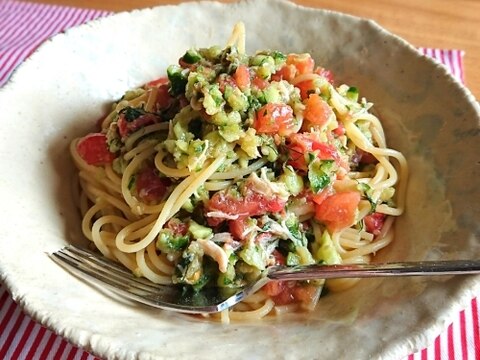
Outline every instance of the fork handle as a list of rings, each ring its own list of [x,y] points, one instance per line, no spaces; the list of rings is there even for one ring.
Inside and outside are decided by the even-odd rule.
[[[410,276],[456,275],[480,274],[480,260],[453,260],[451,261],[432,261],[410,262],[397,262],[373,264],[358,264],[324,265],[318,264],[289,267],[280,266],[278,267],[272,267],[267,275],[268,278],[276,280],[308,280],[319,279],[352,278],[387,277]]]

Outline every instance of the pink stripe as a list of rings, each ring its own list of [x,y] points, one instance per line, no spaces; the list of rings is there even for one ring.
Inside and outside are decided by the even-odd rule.
[[[50,21],[57,16],[57,15],[62,9],[58,7],[47,7],[45,8],[41,8],[39,13],[33,17],[34,21],[27,23],[21,19],[12,25],[12,30],[13,28],[15,32],[7,34],[11,41],[4,41],[2,48],[9,49],[13,46],[17,45],[21,46],[26,41],[37,38],[39,37],[35,35],[41,34],[43,30],[44,24],[48,21]],[[23,19],[23,12],[21,16]]]
[[[71,20],[64,25],[64,29],[66,29],[83,24],[91,20],[104,15],[107,13],[104,11],[89,10],[81,9],[83,10],[76,9],[76,10],[72,15]]]
[[[86,9],[51,7],[51,11],[55,13],[55,16],[49,16],[41,25],[42,31],[37,32],[35,36],[28,38],[28,40],[17,41],[16,50],[12,51],[3,62],[0,60],[0,85],[9,77],[14,68],[26,57],[32,53],[40,43],[42,41],[51,35],[71,26],[80,24],[88,19],[108,14],[106,11],[94,11]],[[22,33],[29,33],[29,32],[22,29]],[[45,17],[37,17],[40,19]]]
[[[21,340],[19,335],[18,337],[18,334],[22,334],[26,331],[31,320],[22,312],[21,315],[21,322],[18,328],[14,331],[12,341],[9,345],[10,348],[7,353],[7,358],[14,358],[12,354],[19,345],[20,340]]]
[[[460,80],[460,75],[458,69],[455,65],[454,62],[456,51],[454,50],[450,50],[446,52],[446,56],[448,60],[449,64],[448,66],[451,70],[452,74],[459,80]]]
[[[61,340],[60,345],[54,357],[54,360],[60,360],[64,359],[63,354],[67,344],[68,344],[66,340],[62,339]]]
[[[448,359],[450,360],[454,360],[455,358],[455,349],[453,335],[453,324],[452,324],[448,327],[447,331],[448,347]]]
[[[441,61],[440,56],[440,49],[433,49],[432,56],[433,58],[439,62]]]
[[[10,9],[10,8],[14,7],[13,3],[10,1],[4,1],[0,2],[0,11],[4,12],[8,12]]]
[[[31,350],[33,344],[38,334],[42,327],[42,326],[27,316],[29,322],[33,323],[33,328],[28,339],[27,340],[24,347],[22,349],[21,357],[24,358]],[[19,335],[18,333],[17,336]]]
[[[20,358],[21,353],[25,348],[26,343],[28,339],[31,335],[34,328],[35,323],[31,320],[29,320],[27,327],[23,333],[23,334],[19,341],[13,354],[13,358]]]
[[[45,346],[41,354],[40,359],[44,359],[48,356],[47,355],[51,353],[52,347],[55,341],[56,337],[55,333],[49,332],[49,336],[48,341]]]
[[[442,50],[440,50],[440,55],[441,63],[446,66],[447,66],[448,69],[452,70],[450,64],[448,57],[448,55],[446,51]]]
[[[45,29],[37,34],[37,36],[32,37],[29,41],[25,41],[22,47],[21,47],[16,51],[12,52],[8,59],[11,59],[10,66],[7,66],[5,73],[10,74],[17,65],[25,58],[37,47],[39,43],[50,35],[54,33],[60,25],[58,24],[59,18],[63,11],[57,11],[54,17],[49,18],[45,23]],[[0,62],[0,68],[4,67],[5,65]]]
[[[472,308],[473,328],[473,335],[474,351],[476,355],[476,360],[480,360],[480,323],[479,325],[480,313],[478,308],[477,299],[478,298],[474,298],[471,303]]]
[[[8,17],[14,15],[15,15],[23,11],[22,8],[24,7],[17,4],[25,4],[23,3],[15,3],[10,1],[6,1],[1,3],[0,4],[0,11],[4,14],[3,19],[0,19],[0,25],[5,25],[5,21],[7,21]],[[39,4],[36,4],[32,7],[40,7],[43,5]],[[2,4],[6,4],[3,7]],[[32,5],[34,4],[29,4]]]
[[[40,17],[44,15],[44,13],[48,14],[49,10],[39,4],[35,4],[32,8],[33,11],[26,13],[23,11],[16,11],[11,13],[9,17],[5,16],[3,21],[1,24],[0,36],[0,40],[9,39],[15,40],[11,36],[17,35],[20,31],[19,24],[24,23],[30,23],[31,20],[37,18],[37,14]],[[38,8],[39,13],[36,12],[36,8]]]
[[[462,356],[462,360],[468,360],[467,338],[466,330],[465,317],[465,311],[461,311],[460,314],[460,339]]]
[[[95,16],[96,11],[92,10],[87,10],[89,11],[86,11],[78,13],[78,20],[77,24],[82,24],[96,17]]]
[[[38,349],[41,342],[47,330],[42,326],[36,336],[27,354],[27,359],[33,359],[35,354]]]
[[[11,18],[7,23],[3,24],[2,29],[0,32],[1,36],[2,44],[1,49],[5,48],[9,44],[14,43],[20,35],[24,37],[30,34],[28,33],[22,33],[22,30],[31,31],[30,29],[34,29],[35,25],[44,17],[49,15],[50,10],[43,7],[38,6],[38,11],[34,9],[35,12],[30,13],[26,13],[22,11],[17,12],[16,14],[12,14]]]
[[[459,77],[462,83],[465,83],[465,80],[463,68],[463,51],[459,50],[455,54],[453,63],[454,63],[456,68],[458,69]]]
[[[454,71],[458,79],[462,81],[463,82],[462,74],[462,70],[459,64],[458,60],[461,55],[461,52],[457,50],[453,51],[452,50],[451,59],[452,66],[454,69]]]
[[[25,56],[25,54],[29,49],[30,47],[35,46],[42,40],[46,38],[50,33],[49,31],[54,24],[58,17],[60,12],[57,8],[54,14],[47,18],[41,20],[45,20],[42,24],[42,31],[37,32],[35,35],[23,41],[20,41],[16,50],[12,50],[6,61],[0,63],[0,69],[3,68],[6,73],[10,73],[14,66],[16,66],[21,59],[22,61]],[[9,60],[11,60],[9,67]],[[5,69],[6,65],[8,67]]]
[[[63,25],[63,29],[67,29],[83,23],[85,22],[86,15],[88,15],[89,11],[80,11],[76,10],[72,12],[71,11],[70,17],[67,22],[66,20]]]
[[[72,346],[70,346],[70,350],[66,358],[68,360],[74,360],[76,355],[82,351]]]
[[[22,322],[22,321],[25,317],[25,315],[21,312],[19,307],[15,307],[15,312],[18,312],[17,316],[12,328],[10,330],[8,336],[5,341],[4,343],[4,347],[0,350],[0,359],[6,359],[6,355],[8,351],[10,346],[13,342],[15,335],[17,332]],[[17,305],[14,303],[12,303],[12,305]],[[3,329],[3,327],[0,327],[1,328]]]
[[[436,359],[440,359],[441,357],[441,335],[435,339],[434,346],[434,351],[435,355],[434,358]]]
[[[3,336],[3,331],[5,331],[8,326],[11,319],[14,313],[17,308],[16,303],[15,304],[12,300],[10,303],[8,301],[7,304],[9,303],[9,307],[7,309],[6,314],[2,321],[0,323],[0,329],[2,330],[2,334]],[[4,342],[4,346],[6,343],[7,342]]]
[[[424,348],[421,352],[421,360],[427,360],[427,348]]]

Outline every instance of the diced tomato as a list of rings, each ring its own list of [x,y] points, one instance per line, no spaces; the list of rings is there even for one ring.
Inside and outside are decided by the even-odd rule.
[[[305,159],[305,153],[303,147],[300,145],[295,143],[291,143],[287,145],[289,158],[288,161],[288,165],[291,165],[294,169],[299,170],[307,171],[307,163]]]
[[[295,303],[310,303],[313,299],[317,291],[317,287],[313,285],[301,284],[295,281],[270,281],[263,288],[265,292],[268,296],[272,298],[276,305],[285,305]]]
[[[77,145],[77,151],[80,156],[87,164],[97,166],[104,165],[112,163],[115,158],[115,154],[109,151],[106,135],[101,133],[92,133],[80,139]]]
[[[263,215],[269,212],[273,213],[283,211],[286,201],[275,196],[270,198],[262,194],[250,190],[245,197],[235,197],[224,191],[219,191],[210,198],[205,207],[206,213],[213,212],[219,212],[229,216],[238,216],[238,220],[244,218],[251,216],[258,216]],[[211,226],[215,226],[224,221],[224,218],[214,217],[207,217],[207,221]]]
[[[253,126],[257,131],[258,133],[271,134],[278,134],[282,136],[287,136],[297,131],[292,108],[288,105],[285,104],[269,103],[262,107],[257,111]]]
[[[229,86],[236,87],[237,85],[235,79],[231,76],[227,74],[222,74],[218,77],[217,81],[219,88],[219,89],[223,94],[225,91],[226,84],[227,85],[231,85]]]
[[[155,87],[160,85],[167,84],[168,82],[168,78],[166,77],[161,77],[159,78],[154,80],[147,83],[146,86],[149,87]]]
[[[318,157],[322,160],[339,160],[339,155],[337,149],[332,145],[318,140],[315,134],[307,133],[300,133],[298,134],[293,134],[289,136],[289,140],[293,143],[300,145],[304,152],[311,151],[309,152],[318,150]]]
[[[136,185],[137,193],[140,199],[146,203],[157,202],[163,198],[167,190],[167,188],[170,182],[167,178],[162,178],[157,175],[155,170],[153,166],[148,166],[141,170],[137,175],[136,181]]]
[[[265,195],[255,192],[251,192],[253,193],[249,193],[245,199],[246,202],[254,202],[257,206],[257,214],[250,214],[250,216],[262,215],[268,212],[273,213],[277,213],[283,211],[286,201],[279,198],[275,196],[270,198]]]
[[[364,151],[360,149],[357,149],[357,152],[359,156],[359,163],[362,164],[374,164],[378,163],[378,161],[376,157],[372,154],[368,152]]]
[[[296,301],[298,302],[305,303],[307,304],[312,302],[317,292],[317,287],[313,285],[305,284],[296,284],[298,285],[293,288],[293,295]]]
[[[285,265],[286,263],[285,255],[284,257],[278,250],[274,250],[272,253],[273,256],[275,260],[275,265]]]
[[[273,74],[271,76],[271,81],[279,81],[283,80],[290,81],[295,77],[297,71],[295,66],[291,65],[285,65]]]
[[[334,77],[332,72],[321,67],[317,67],[314,71],[315,73],[320,75],[327,79],[328,82],[332,84],[334,83]]]
[[[309,80],[305,80],[297,83],[295,85],[300,91],[300,95],[302,100],[304,100],[308,98],[312,93],[315,93],[316,88],[314,80],[310,79]]]
[[[319,150],[317,157],[321,159],[322,160],[337,160],[339,159],[339,155],[336,148],[333,145],[322,142],[313,142],[312,147],[313,151]]]
[[[181,221],[177,218],[171,218],[165,225],[164,227],[171,230],[175,236],[183,236],[187,234],[188,230],[188,225],[184,222]]]
[[[319,192],[315,194],[313,193],[311,194],[311,198],[312,200],[315,204],[320,205],[326,199],[333,194],[333,189],[331,186],[327,186]]]
[[[317,193],[314,193],[310,188],[306,188],[299,194],[294,198],[297,199],[304,199],[309,203],[314,203],[318,205],[322,203],[327,197],[331,196],[334,192],[334,191],[331,185],[329,185]]]
[[[332,231],[336,231],[353,225],[355,220],[356,211],[361,198],[360,193],[355,191],[346,191],[348,192],[336,193],[326,198],[320,205],[316,205],[315,210],[315,218],[319,221],[326,224],[328,229]]]
[[[240,240],[240,241],[244,240],[244,234],[247,227],[246,223],[245,218],[239,218],[241,219],[233,220],[229,220],[228,223],[229,231],[235,239]]]
[[[386,217],[386,215],[381,213],[375,212],[364,217],[365,227],[366,227],[366,231],[371,233],[375,235],[378,235],[383,227]]]
[[[287,146],[289,150],[290,154],[289,164],[296,169],[306,171],[307,169],[307,163],[305,159],[307,153],[317,151],[317,157],[322,160],[334,160],[339,163],[341,160],[337,150],[334,146],[317,140],[314,134],[308,133],[298,133],[289,135]]]
[[[295,298],[293,292],[296,285],[294,281],[270,281],[264,286],[264,290],[268,296],[270,296],[274,302],[278,305],[285,305],[290,304],[295,302]]]
[[[169,85],[167,84],[163,84],[158,87],[156,102],[157,106],[157,110],[166,109],[170,106],[174,98],[170,95],[169,90]]]
[[[274,280],[269,282],[263,288],[267,295],[271,297],[279,295],[283,290],[284,286],[283,282],[281,281]]]
[[[257,88],[261,90],[265,89],[268,85],[269,84],[268,81],[258,76],[254,76],[251,83],[252,83],[252,86]]]
[[[332,131],[335,135],[340,136],[344,135],[346,132],[345,126],[340,122],[338,122],[338,127],[336,128]]]
[[[305,106],[306,106],[303,115],[305,120],[307,124],[303,124],[308,127],[312,126],[318,126],[320,127],[325,125],[333,114],[333,111],[326,101],[325,101],[317,94],[311,94],[306,101]]]
[[[294,65],[297,70],[298,75],[299,74],[305,74],[312,73],[314,69],[315,64],[313,59],[310,54],[306,53],[302,54],[289,54],[286,61],[287,65]]]
[[[248,67],[242,64],[238,66],[233,76],[234,79],[238,87],[243,91],[249,87],[250,85],[250,75]]]
[[[207,203],[205,207],[206,212],[220,212],[225,214],[229,216],[234,216],[238,215],[240,219],[250,216],[250,214],[255,214],[258,210],[259,206],[252,202],[246,201],[246,199],[242,197],[234,197],[227,193],[223,191],[219,191],[212,196]],[[217,225],[223,221],[221,218],[217,223],[217,219],[214,217],[207,217],[207,221],[213,226]]]
[[[140,116],[132,121],[127,121],[124,114],[120,114],[117,124],[119,133],[122,137],[126,137],[142,127],[156,123],[160,119],[156,115],[148,113]]]

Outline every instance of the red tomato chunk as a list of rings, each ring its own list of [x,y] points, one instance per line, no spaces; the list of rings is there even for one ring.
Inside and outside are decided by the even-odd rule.
[[[92,133],[80,139],[77,145],[77,151],[80,156],[86,163],[90,165],[99,166],[108,164],[112,163],[115,158],[115,154],[109,151],[107,141],[106,135],[101,133]]]
[[[117,122],[118,130],[120,135],[124,138],[142,127],[153,124],[159,121],[158,117],[156,115],[147,113],[147,114],[142,115],[132,121],[127,121],[124,114],[120,114],[120,116]]]
[[[326,125],[328,121],[333,114],[333,111],[327,103],[317,94],[311,94],[305,103],[306,107],[303,114],[306,121],[306,126],[308,127],[316,125],[320,127]]]
[[[253,125],[258,133],[271,134],[278,134],[282,136],[287,136],[296,132],[295,127],[296,121],[293,115],[293,111],[290,105],[273,103],[269,103],[261,107],[257,112],[256,117]]]
[[[386,215],[384,214],[379,213],[375,212],[375,213],[367,215],[364,219],[365,225],[367,232],[369,232],[375,235],[378,235],[383,227],[386,217]]]
[[[309,285],[301,284],[295,281],[271,281],[264,286],[264,290],[268,296],[270,296],[276,305],[285,305],[295,303],[308,303],[312,301],[316,293],[317,289],[314,285]]]
[[[337,193],[328,197],[315,207],[316,212],[315,217],[317,220],[326,224],[328,229],[332,231],[337,231],[350,226],[354,224],[355,220],[356,211],[361,198],[360,193],[355,191],[346,191],[348,192]]]
[[[307,171],[307,164],[305,157],[307,153],[317,151],[317,157],[322,160],[335,160],[338,164],[340,161],[340,157],[337,150],[333,145],[321,142],[316,139],[308,133],[299,133],[290,135],[287,147],[290,152],[290,157],[289,164],[298,170]]]
[[[263,215],[269,212],[279,212],[283,210],[286,202],[276,197],[269,198],[261,194],[251,191],[244,197],[235,197],[223,191],[219,191],[212,196],[206,205],[206,212],[217,212],[225,214],[227,216],[238,216],[238,219],[242,219],[251,216],[258,216]],[[207,217],[208,225],[215,226],[222,222],[227,218],[213,217]],[[231,225],[235,227],[240,225]]]
[[[140,199],[146,203],[157,202],[162,199],[166,192],[168,186],[171,181],[166,178],[160,178],[156,173],[154,168],[150,166],[143,169],[138,173],[136,181],[136,185],[137,193]]]
[[[237,85],[242,91],[247,89],[250,85],[250,75],[248,67],[244,65],[239,65],[234,74],[234,79]]]
[[[310,54],[289,54],[287,57],[287,62],[286,60],[287,65],[294,65],[297,70],[298,75],[299,74],[308,74],[313,72],[314,68],[314,61]]]

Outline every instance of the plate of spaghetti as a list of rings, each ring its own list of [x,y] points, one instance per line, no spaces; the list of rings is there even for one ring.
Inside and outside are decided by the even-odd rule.
[[[370,358],[397,359],[427,345],[480,287],[479,277],[425,279],[421,278],[272,282],[231,309],[212,315],[187,315],[156,310],[118,298],[99,287],[81,281],[56,266],[45,254],[73,242],[91,248],[154,283],[178,285],[201,301],[202,290],[214,287],[229,294],[274,265],[373,263],[387,261],[469,258],[479,257],[480,192],[478,188],[479,108],[470,92],[440,66],[420,55],[413,47],[372,22],[333,12],[305,8],[284,1],[270,0],[222,4],[207,2],[158,7],[115,15],[72,29],[48,42],[21,66],[0,94],[0,105],[5,116],[1,161],[10,176],[2,178],[4,232],[0,244],[2,277],[15,298],[31,316],[80,346],[103,358],[219,358],[227,351],[232,358]],[[260,19],[274,11],[285,21],[279,26]]]

